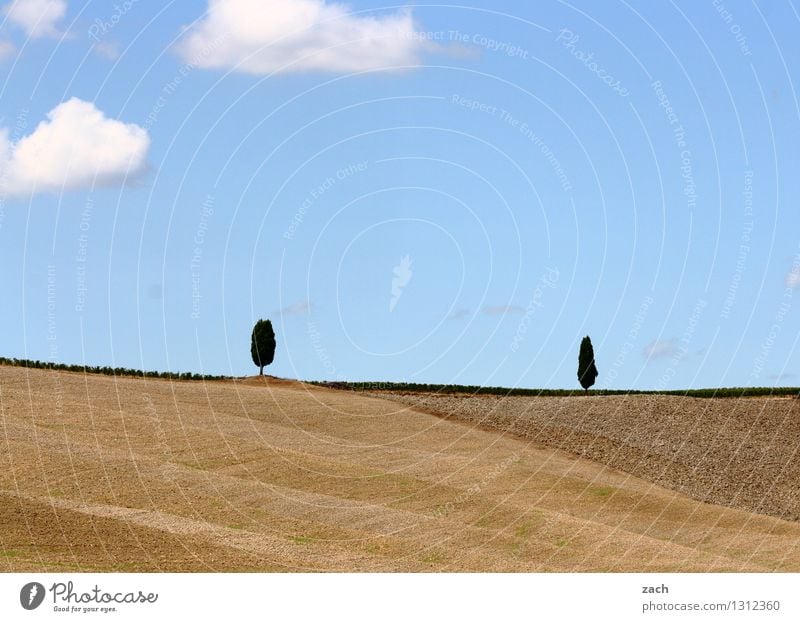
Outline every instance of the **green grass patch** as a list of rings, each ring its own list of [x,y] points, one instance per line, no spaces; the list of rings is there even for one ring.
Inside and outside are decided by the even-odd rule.
[[[599,487],[590,487],[589,489],[590,493],[596,496],[603,498],[611,496],[617,489],[613,487],[607,486],[603,486]]]
[[[534,530],[534,526],[531,522],[527,522],[517,527],[515,531],[515,536],[522,538],[526,538],[532,534]]]
[[[443,559],[442,554],[434,552],[422,558],[423,563],[434,564],[438,564],[442,563]]]

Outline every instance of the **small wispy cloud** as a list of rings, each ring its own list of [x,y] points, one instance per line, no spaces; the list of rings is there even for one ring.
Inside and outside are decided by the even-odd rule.
[[[523,307],[516,305],[496,305],[492,306],[486,306],[483,308],[483,312],[488,315],[493,316],[511,314],[520,315],[525,313],[525,309]]]
[[[780,373],[778,374],[772,374],[768,376],[769,379],[775,381],[786,381],[794,379],[797,376],[793,373]]]
[[[281,308],[277,313],[282,316],[295,316],[309,314],[312,310],[313,304],[307,300],[299,301]]]
[[[678,343],[677,339],[660,340],[654,340],[645,346],[643,353],[644,358],[649,360],[675,357],[679,352]]]
[[[112,41],[99,41],[93,45],[92,50],[98,55],[109,60],[117,60],[120,55],[119,44]]]
[[[16,52],[16,46],[12,42],[4,40],[0,40],[0,62],[12,57]]]
[[[462,320],[468,318],[471,314],[470,310],[465,308],[461,308],[453,311],[446,319],[455,321],[456,320]]]

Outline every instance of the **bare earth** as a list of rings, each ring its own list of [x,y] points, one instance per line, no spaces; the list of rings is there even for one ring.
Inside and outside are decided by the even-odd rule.
[[[792,398],[734,398],[716,399],[645,395],[559,398],[547,397],[452,396],[431,394],[384,394],[388,397],[439,415],[506,432],[591,459],[707,502],[770,515],[794,521],[800,520],[800,400]]]
[[[0,366],[0,569],[8,571],[447,571],[800,571],[800,523],[707,503],[524,437],[422,412],[389,400],[283,381],[252,379],[239,382],[175,382],[76,374]],[[635,400],[625,405],[631,413],[639,406]],[[787,481],[792,496],[797,478]]]

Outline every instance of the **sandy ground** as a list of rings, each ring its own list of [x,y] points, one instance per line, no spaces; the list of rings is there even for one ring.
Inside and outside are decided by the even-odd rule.
[[[294,383],[251,379],[241,382],[173,382],[0,367],[0,569],[11,571],[613,571],[735,571],[800,570],[800,523],[703,503],[685,495],[535,441],[410,409],[393,401]]]
[[[800,399],[775,397],[709,399],[648,395],[557,398],[543,397],[452,396],[431,394],[392,394],[391,398],[436,414],[488,429],[506,432],[579,455],[689,495],[699,500],[796,521],[800,520]]]

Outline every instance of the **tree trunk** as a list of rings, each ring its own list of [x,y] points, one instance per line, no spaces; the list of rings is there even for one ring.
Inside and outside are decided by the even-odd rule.
[[[260,370],[259,375],[262,376],[263,376],[263,372],[264,366],[262,366],[264,365],[260,366]]]
[[[588,388],[586,388],[585,391],[585,396],[587,396],[587,398],[589,394],[588,393]]]

